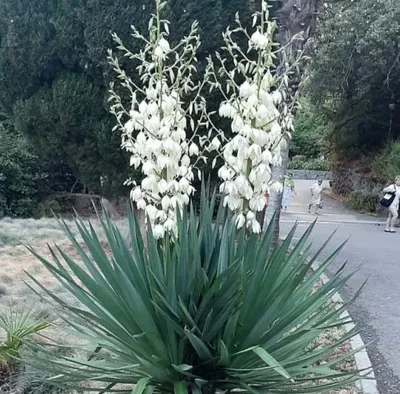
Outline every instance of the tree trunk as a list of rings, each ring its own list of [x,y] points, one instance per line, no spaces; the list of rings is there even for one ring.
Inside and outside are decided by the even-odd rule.
[[[270,193],[269,203],[267,208],[265,217],[264,222],[263,229],[266,229],[271,222],[275,213],[274,230],[273,237],[271,243],[271,247],[275,248],[279,245],[280,225],[280,219],[282,200],[283,193],[281,192],[274,191]],[[285,144],[281,149],[282,161],[282,166],[274,167],[272,171],[272,179],[278,181],[283,185],[284,179],[286,172],[288,164],[289,156],[289,144]]]
[[[285,52],[285,58],[293,61],[306,47],[310,38],[315,34],[316,28],[318,4],[317,0],[282,0],[282,5],[278,13],[279,27],[279,32],[276,38],[282,46],[287,45]],[[272,247],[276,248],[279,243],[280,228],[279,223],[281,210],[282,198],[283,193],[273,192],[270,195],[270,200],[264,222],[264,229],[269,225],[275,213],[274,233],[272,241]],[[289,158],[289,144],[288,144],[281,150],[282,160],[282,165],[272,169],[272,179],[283,183],[285,172],[286,174]],[[298,88],[304,72],[304,64],[290,77],[289,84],[289,88],[287,94],[287,102],[294,101],[298,92]],[[299,33],[303,34],[302,40],[293,40],[294,36]]]

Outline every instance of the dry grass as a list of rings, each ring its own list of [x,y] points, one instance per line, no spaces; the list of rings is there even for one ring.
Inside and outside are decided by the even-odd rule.
[[[51,320],[56,320],[55,311],[47,304],[42,302],[29,288],[25,283],[28,279],[26,272],[33,276],[49,289],[53,291],[61,298],[68,297],[70,302],[74,302],[71,297],[55,280],[27,249],[25,245],[33,246],[38,253],[45,257],[51,257],[47,246],[56,243],[71,256],[77,255],[69,243],[59,223],[54,219],[41,219],[37,220],[31,219],[18,219],[14,220],[6,218],[0,221],[0,313],[2,308],[12,307],[13,309],[34,307],[38,314]],[[67,330],[60,332],[59,325],[54,325],[46,335],[56,340],[62,337],[64,344],[68,335],[67,342],[72,343],[76,341]],[[343,333],[343,329],[335,329],[328,330],[320,339],[319,344],[323,345],[337,340]],[[28,369],[25,374],[18,377],[20,387],[29,386],[35,377],[35,372]],[[327,394],[360,394],[357,387],[353,386],[348,388],[333,392]],[[127,222],[121,218],[116,224],[124,234],[128,234]],[[339,368],[350,369],[354,368],[354,358],[350,358]],[[90,221],[102,239],[101,227],[99,220]],[[40,394],[56,392],[45,388],[41,389],[39,387],[30,392]],[[73,221],[67,221],[66,223],[75,235],[79,234]],[[338,349],[338,353],[349,351],[350,346],[348,342],[342,349]],[[19,392],[30,393],[29,390]]]

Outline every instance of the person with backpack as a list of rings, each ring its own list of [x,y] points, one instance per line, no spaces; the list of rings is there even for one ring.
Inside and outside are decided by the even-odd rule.
[[[399,208],[400,194],[400,176],[395,177],[395,183],[390,185],[382,190],[385,194],[380,203],[384,207],[388,208],[388,212],[389,211],[385,229],[384,231],[388,233],[396,233],[394,228],[399,215],[398,212]]]

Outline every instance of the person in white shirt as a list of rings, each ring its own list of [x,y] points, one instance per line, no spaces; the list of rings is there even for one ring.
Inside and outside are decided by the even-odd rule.
[[[314,206],[314,214],[317,214],[318,210],[318,209],[321,205],[321,196],[323,188],[323,183],[322,179],[320,179],[315,183],[313,184],[310,190],[311,194],[311,199],[308,209],[309,207],[308,212],[311,213],[311,210]]]
[[[385,193],[389,193],[393,195],[394,193],[394,198],[392,202],[388,208],[389,212],[387,221],[386,226],[384,231],[388,233],[395,233],[395,229],[394,229],[396,222],[398,218],[398,214],[400,198],[400,176],[395,177],[395,183],[387,187],[382,191]]]

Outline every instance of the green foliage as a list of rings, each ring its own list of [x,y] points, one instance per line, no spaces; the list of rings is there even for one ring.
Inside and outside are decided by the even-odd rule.
[[[25,308],[25,310],[18,312],[11,310],[4,312],[4,310],[0,316],[0,329],[5,338],[0,344],[0,369],[9,368],[10,370],[20,357],[20,350],[22,345],[27,339],[48,327],[49,324],[37,318],[35,309],[29,308]]]
[[[304,156],[295,156],[290,159],[289,166],[290,169],[308,170],[312,170],[329,171],[331,168],[331,162],[323,158],[308,158]]]
[[[399,96],[400,92],[400,70],[398,38],[400,34],[400,8],[397,0],[370,0],[349,2],[336,0],[332,2],[327,2],[327,8],[321,12],[316,55],[312,63],[308,95],[333,124],[331,140],[337,159],[357,159],[363,156],[372,156],[384,147],[388,140],[397,140],[400,136]]]
[[[348,205],[353,209],[361,212],[374,213],[376,212],[379,205],[379,200],[380,198],[379,193],[373,191],[361,190],[357,190],[352,192],[349,196]]]
[[[42,202],[48,200],[52,193],[70,189],[74,181],[72,177],[65,173],[65,167],[61,165],[51,165],[42,161],[26,138],[14,129],[8,117],[0,111],[0,216],[6,215],[14,217],[30,217],[40,215],[41,208],[40,206]]]
[[[373,161],[371,164],[371,168],[373,177],[378,180],[381,184],[393,183],[396,177],[396,176],[400,175],[400,142],[394,142],[387,145],[379,154],[375,156]]]
[[[343,275],[343,268],[334,274],[328,283],[315,290],[321,274],[337,255],[338,250],[322,263],[321,268],[310,274],[310,269],[317,256],[308,261],[311,252],[307,244],[311,227],[291,251],[295,228],[279,248],[271,252],[272,224],[261,238],[236,229],[235,218],[229,218],[222,204],[213,222],[214,200],[203,190],[199,217],[195,216],[194,210],[178,219],[178,234],[175,240],[166,238],[158,243],[149,231],[145,244],[133,214],[129,216],[130,231],[129,246],[110,218],[102,222],[108,245],[101,243],[94,231],[78,219],[77,225],[86,247],[66,228],[66,232],[80,258],[76,260],[61,251],[61,256],[54,250],[52,262],[32,251],[79,304],[67,304],[33,278],[38,288],[66,312],[65,318],[88,343],[86,347],[88,358],[48,357],[52,353],[44,347],[34,347],[37,354],[32,364],[55,377],[53,381],[73,388],[88,380],[99,382],[109,390],[124,392],[135,384],[134,392],[181,393],[209,393],[237,389],[248,392],[312,393],[339,387],[358,378],[356,372],[341,372],[334,367],[350,355],[334,356],[334,351],[357,332],[353,331],[342,336],[336,343],[316,346],[315,341],[330,327],[344,325],[341,314],[348,305],[344,305],[337,310],[330,300],[333,294],[343,288],[348,277]]]
[[[40,161],[24,138],[19,134],[14,132],[10,126],[5,123],[0,122],[0,209],[3,215],[19,216],[26,217],[32,215],[40,198],[38,188],[44,188],[46,182],[46,174],[43,170]]]
[[[54,217],[55,214],[60,214],[62,211],[62,207],[58,201],[54,200],[47,200],[40,203],[39,202],[35,216],[40,217],[38,218],[45,217]]]
[[[154,1],[110,0],[5,0],[0,3],[0,105],[15,122],[17,130],[29,138],[41,160],[47,163],[62,163],[70,173],[91,191],[104,194],[108,197],[120,196],[128,192],[122,185],[129,175],[137,177],[129,168],[127,156],[120,149],[120,134],[112,131],[114,122],[107,105],[108,87],[114,76],[106,58],[108,49],[113,47],[111,32],[116,32],[123,42],[129,43],[132,52],[138,51],[137,43],[132,43],[130,26],[134,24],[141,32],[146,32],[149,15],[154,10]],[[200,72],[204,68],[206,56],[214,53],[221,45],[221,33],[232,20],[235,12],[239,11],[245,24],[249,23],[249,3],[242,0],[220,0],[201,2],[190,0],[180,0],[169,2],[167,15],[173,26],[175,42],[185,35],[194,20],[198,20],[202,42],[198,66]],[[138,75],[127,67],[131,75]],[[104,186],[100,182],[100,176],[104,181]],[[215,107],[211,98],[211,108]]]
[[[300,102],[301,105],[296,114],[295,121],[295,129],[292,138],[290,148],[290,158],[289,167],[292,169],[315,170],[330,170],[331,166],[330,160],[326,158],[329,154],[329,147],[327,143],[327,137],[329,130],[329,125],[325,118],[309,100],[303,98]]]
[[[301,108],[297,111],[294,124],[295,130],[293,133],[290,149],[290,156],[304,156],[307,158],[318,158],[327,152],[326,139],[329,129],[328,123],[315,106],[311,104],[307,99],[300,100]]]

